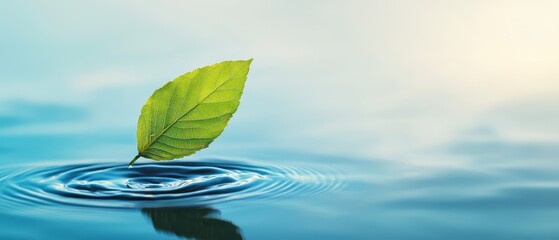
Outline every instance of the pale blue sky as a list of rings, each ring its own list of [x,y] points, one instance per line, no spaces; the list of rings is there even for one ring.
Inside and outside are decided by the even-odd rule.
[[[65,1],[5,1],[0,4],[0,113],[0,139],[7,144],[4,157],[21,157],[17,152],[29,141],[37,146],[60,139],[82,157],[97,157],[101,151],[114,151],[100,156],[132,156],[135,150],[134,133],[139,110],[152,91],[177,76],[192,69],[224,60],[254,58],[241,107],[222,137],[208,153],[221,154],[232,149],[269,147],[302,151],[372,157],[426,164],[462,160],[455,148],[493,143],[525,146],[554,147],[559,141],[559,67],[559,27],[559,3],[555,1],[227,1],[181,1],[101,1],[87,2]],[[95,143],[114,140],[110,146],[95,148]]]

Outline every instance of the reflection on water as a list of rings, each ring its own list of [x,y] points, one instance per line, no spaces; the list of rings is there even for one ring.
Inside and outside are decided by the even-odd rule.
[[[167,233],[188,239],[203,240],[239,240],[244,239],[238,226],[229,221],[218,218],[220,214],[218,210],[208,207],[173,207],[171,208],[145,208],[140,211],[150,219],[155,229],[159,232]]]

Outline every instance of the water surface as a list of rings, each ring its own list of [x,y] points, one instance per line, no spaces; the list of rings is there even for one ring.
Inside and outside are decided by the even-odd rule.
[[[559,176],[556,169],[524,164],[489,165],[485,168],[412,166],[381,160],[355,159],[307,154],[285,153],[286,156],[303,158],[307,161],[233,159],[213,158],[161,163],[140,163],[129,170],[126,161],[88,160],[74,163],[56,162],[11,165],[1,168],[1,218],[6,230],[0,233],[3,239],[72,239],[76,238],[97,239],[106,237],[128,239],[274,239],[411,239],[415,237],[430,239],[445,239],[451,236],[456,239],[488,238],[517,239],[554,239],[559,233],[557,228],[559,208]],[[538,160],[551,166],[555,163]]]

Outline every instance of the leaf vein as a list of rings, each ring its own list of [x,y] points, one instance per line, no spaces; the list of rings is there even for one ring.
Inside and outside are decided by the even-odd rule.
[[[185,112],[181,117],[176,120],[170,125],[164,129],[161,133],[156,136],[152,142],[150,139],[150,144],[149,142],[148,147],[152,145],[154,142],[155,141],[169,130],[172,125],[176,124],[176,122],[185,116],[200,105],[199,103],[192,108]],[[231,77],[226,80],[218,86],[207,96],[201,101],[199,102],[202,102],[210,96],[218,89],[230,80],[233,79],[234,76],[239,73],[242,69],[238,69]]]
[[[213,117],[197,119],[182,119],[178,121],[180,122],[184,122],[195,121],[210,120],[220,118],[227,115],[231,114],[231,112],[229,112],[227,113]]]

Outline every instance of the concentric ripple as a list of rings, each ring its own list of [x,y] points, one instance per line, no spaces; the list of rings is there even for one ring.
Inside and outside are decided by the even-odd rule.
[[[331,190],[340,185],[332,175],[305,168],[264,166],[222,160],[220,161],[178,161],[138,164],[131,169],[123,163],[103,163],[93,162],[78,164],[64,164],[56,163],[37,166],[22,166],[14,168],[4,169],[0,172],[0,192],[10,205],[49,204],[64,204],[95,207],[108,207],[127,208],[172,206],[206,204],[251,197],[268,198],[275,198],[289,194],[311,194]]]

